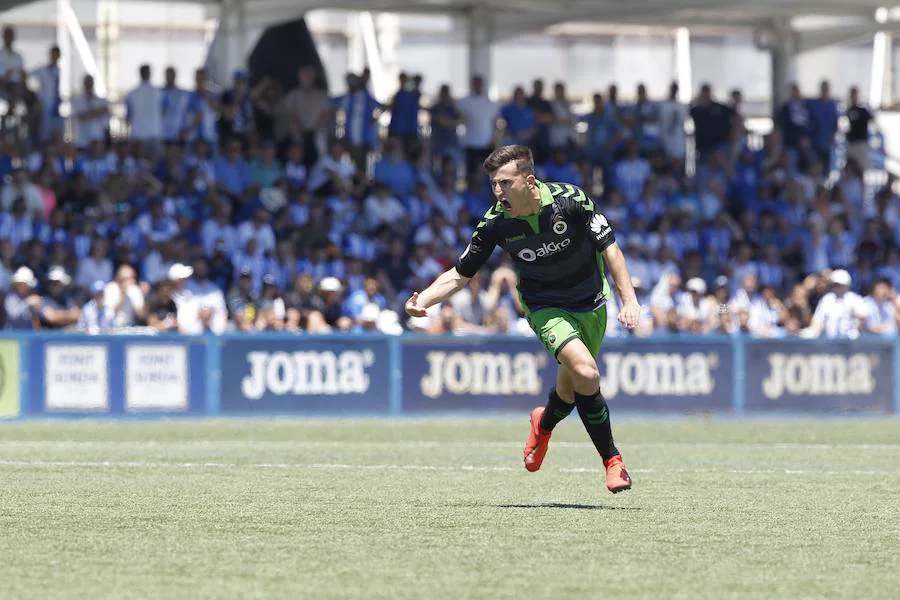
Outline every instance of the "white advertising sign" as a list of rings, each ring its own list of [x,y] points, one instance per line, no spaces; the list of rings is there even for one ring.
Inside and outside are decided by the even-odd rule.
[[[126,346],[125,375],[126,410],[131,411],[154,410],[186,410],[188,406],[188,379],[187,348],[182,345],[154,345],[130,345]]]
[[[108,411],[109,400],[108,363],[107,347],[103,345],[66,345],[48,344],[45,348],[45,403],[47,411]]]

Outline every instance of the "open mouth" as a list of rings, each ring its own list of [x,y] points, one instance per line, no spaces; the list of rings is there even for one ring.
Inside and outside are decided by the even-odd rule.
[[[509,210],[511,209],[511,205],[508,199],[500,198],[500,202],[501,204],[505,209]]]

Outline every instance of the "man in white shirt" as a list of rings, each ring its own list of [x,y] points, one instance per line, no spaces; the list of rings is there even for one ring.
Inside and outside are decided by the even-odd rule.
[[[237,228],[237,243],[239,248],[246,248],[247,242],[251,239],[257,240],[257,246],[255,257],[262,257],[268,253],[273,253],[275,248],[275,238],[274,233],[270,224],[270,213],[264,208],[261,207],[256,210],[252,221],[246,221]]]
[[[330,143],[329,152],[318,160],[313,168],[309,178],[309,191],[327,194],[335,191],[343,186],[348,186],[352,188],[352,180],[356,172],[356,167],[347,157],[344,145],[341,141],[335,140]]]
[[[22,167],[14,168],[10,181],[0,189],[0,209],[5,212],[11,211],[14,203],[18,199],[24,200],[26,211],[31,218],[43,220],[44,214],[44,201],[39,187],[30,181],[27,173]]]
[[[474,76],[471,80],[471,94],[457,101],[457,108],[465,123],[465,132],[462,138],[461,143],[466,155],[466,170],[468,174],[479,172],[483,162],[492,151],[500,108],[484,94],[484,83],[481,76]]]
[[[22,56],[12,48],[16,34],[15,29],[11,26],[6,26],[3,31],[3,47],[0,51],[0,93],[7,102],[8,106],[4,119],[14,113],[17,104],[22,97],[24,74]]]
[[[894,335],[897,331],[896,309],[895,305],[896,293],[888,279],[880,279],[875,282],[870,296],[865,299],[867,309],[865,325],[868,331],[875,334],[884,335]]]
[[[54,45],[49,50],[49,63],[35,70],[31,74],[37,81],[39,89],[37,93],[41,109],[40,130],[39,140],[43,142],[61,135],[63,130],[63,123],[59,110],[61,100],[60,83],[60,70],[58,64],[61,56],[59,47]]]
[[[109,123],[109,110],[107,101],[94,93],[94,78],[90,75],[85,75],[83,82],[84,92],[73,97],[71,101],[71,117],[73,122],[75,145],[78,150],[83,151],[95,140],[104,141]]]
[[[227,327],[228,315],[226,301],[222,290],[209,279],[208,265],[206,260],[198,257],[193,264],[193,275],[188,281],[184,291],[192,295],[196,306],[196,312],[188,312],[186,305],[182,321],[182,311],[179,305],[179,294],[175,295],[176,304],[179,309],[177,315],[180,329],[184,329],[184,333],[198,334],[208,331],[218,335],[223,333]],[[195,321],[188,318],[193,317]]]
[[[866,307],[862,298],[857,294],[849,290],[852,281],[850,274],[845,270],[839,269],[832,272],[830,276],[832,291],[826,294],[820,301],[816,309],[810,326],[801,332],[801,337],[818,337],[823,335],[828,338],[856,338],[859,333],[861,319],[866,316]]]
[[[679,89],[678,84],[673,82],[670,87],[669,100],[659,103],[659,121],[661,144],[665,153],[669,158],[683,161],[685,157],[686,145],[685,123],[688,113],[687,107],[678,101],[678,95]]]
[[[135,271],[130,265],[124,265],[118,268],[115,280],[107,284],[103,293],[103,306],[112,312],[112,327],[124,327],[133,326],[137,319],[145,317],[145,294],[143,289],[138,285]]]
[[[126,95],[127,120],[131,129],[131,138],[141,141],[154,150],[162,137],[162,95],[161,90],[150,83],[151,75],[151,67],[145,63],[139,70],[140,84]]]

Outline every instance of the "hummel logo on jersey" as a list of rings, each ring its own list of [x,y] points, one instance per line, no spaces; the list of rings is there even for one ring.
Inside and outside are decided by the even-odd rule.
[[[543,258],[552,254],[558,253],[568,247],[571,243],[571,238],[567,238],[559,242],[553,242],[545,243],[535,250],[528,248],[522,250],[516,255],[521,259],[527,262],[533,262],[539,258]]]

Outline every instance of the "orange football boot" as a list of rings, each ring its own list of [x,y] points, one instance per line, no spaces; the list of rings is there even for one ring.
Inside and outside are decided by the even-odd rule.
[[[524,461],[526,469],[531,472],[539,470],[548,449],[549,442],[552,432],[546,431],[540,428],[540,423],[545,410],[545,407],[537,407],[531,412],[530,419],[531,428],[529,437],[524,450]]]
[[[615,494],[630,489],[632,485],[632,481],[627,471],[620,455],[616,455],[607,460],[603,461],[605,466],[607,487],[609,491]]]

